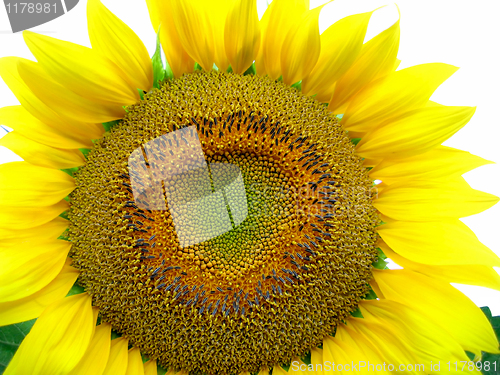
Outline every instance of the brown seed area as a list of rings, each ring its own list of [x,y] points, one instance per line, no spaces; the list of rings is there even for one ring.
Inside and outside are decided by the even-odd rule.
[[[372,264],[376,257],[375,233],[378,217],[372,205],[372,183],[345,132],[323,105],[283,84],[263,77],[215,72],[197,72],[164,83],[160,89],[147,94],[141,102],[129,108],[124,120],[94,146],[86,164],[76,175],[77,187],[71,196],[70,227],[74,265],[81,271],[79,282],[90,295],[101,316],[147,355],[166,367],[208,374],[236,374],[284,363],[316,346],[356,309],[358,301],[367,294]]]

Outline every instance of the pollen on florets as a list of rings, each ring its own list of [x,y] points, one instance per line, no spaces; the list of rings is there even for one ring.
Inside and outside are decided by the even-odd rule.
[[[375,233],[378,217],[372,205],[372,184],[346,133],[323,105],[283,84],[264,77],[213,72],[196,72],[165,83],[158,89],[144,96],[144,100],[130,107],[123,121],[101,140],[97,141],[86,165],[76,175],[77,187],[71,196],[70,229],[74,266],[81,271],[79,282],[92,297],[93,305],[99,308],[100,316],[145,353],[166,367],[207,374],[238,374],[244,371],[256,372],[263,367],[284,363],[316,346],[357,308],[357,304],[368,292],[372,262],[376,259]],[[229,211],[229,221],[219,224],[217,210],[199,208],[201,199],[223,190],[220,200]],[[239,177],[242,183],[234,191],[217,187],[217,165],[231,165],[235,171],[219,174],[227,187]],[[145,145],[153,141],[161,148],[155,153],[148,153]],[[155,171],[161,176],[161,183],[146,181]],[[174,198],[191,205],[172,204]],[[198,143],[204,157],[195,152]]]

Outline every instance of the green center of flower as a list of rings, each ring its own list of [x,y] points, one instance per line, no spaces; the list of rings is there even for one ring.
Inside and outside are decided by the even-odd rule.
[[[284,84],[261,77],[211,72],[196,72],[168,82],[129,109],[125,119],[95,145],[86,165],[76,175],[77,187],[71,196],[70,233],[74,266],[81,271],[79,282],[92,297],[101,317],[146,354],[166,367],[208,374],[236,374],[245,371],[256,372],[263,367],[287,363],[316,346],[356,309],[358,301],[367,294],[375,250],[377,215],[371,204],[371,181],[346,134],[325,107]]]

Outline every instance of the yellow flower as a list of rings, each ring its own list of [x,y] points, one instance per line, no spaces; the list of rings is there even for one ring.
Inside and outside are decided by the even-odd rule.
[[[4,374],[157,374],[157,364],[172,373],[247,374],[319,373],[334,371],[401,371],[400,365],[418,365],[407,373],[432,373],[432,365],[468,361],[467,351],[479,359],[482,352],[499,353],[496,335],[483,313],[450,283],[480,285],[500,290],[500,278],[493,269],[500,261],[459,219],[486,210],[499,199],[471,188],[460,175],[490,162],[463,151],[440,145],[469,121],[475,108],[439,105],[428,98],[457,68],[436,62],[398,70],[399,21],[363,45],[371,12],[345,17],[319,35],[318,19],[322,6],[309,10],[308,0],[274,0],[259,21],[255,1],[147,0],[150,16],[169,65],[163,69],[158,48],[152,60],[136,34],[97,0],[88,0],[88,16],[91,49],[29,32],[23,35],[37,62],[15,57],[0,58],[0,74],[22,105],[0,108],[0,123],[15,129],[0,141],[26,161],[0,165],[1,235],[0,326],[37,318]],[[386,256],[404,268],[387,270]],[[450,365],[447,373],[471,372]]]

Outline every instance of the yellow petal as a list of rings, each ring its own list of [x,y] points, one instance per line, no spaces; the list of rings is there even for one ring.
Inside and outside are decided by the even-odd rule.
[[[290,368],[289,368],[288,372],[276,365],[273,369],[273,374],[277,373],[281,375],[286,375],[291,373],[299,375],[304,375],[313,373],[317,375],[322,374],[322,366],[316,366],[316,363],[312,363],[309,365],[305,364],[300,358],[297,357],[292,359]]]
[[[284,43],[288,33],[292,28],[297,26],[301,20],[303,15],[309,10],[309,0],[274,0],[267,9],[263,17],[261,28],[262,32],[262,37],[261,48],[256,63],[257,72],[260,76],[266,74],[272,79],[277,79],[282,75],[281,68],[281,54]]]
[[[403,304],[394,301],[386,300],[374,300],[370,301],[362,301],[359,306],[364,318],[367,322],[378,324],[382,324],[399,339],[400,345],[405,346],[412,352],[418,361],[425,366],[420,368],[420,373],[427,374],[431,364],[441,361],[446,362],[457,362],[468,359],[461,347],[448,332],[428,319],[420,313],[409,308]],[[450,371],[450,373],[460,373],[458,372]]]
[[[447,179],[453,176],[457,176],[483,165],[493,163],[489,161],[465,151],[443,146],[438,146],[434,149],[422,154],[396,161],[392,160],[384,160],[374,167],[369,173],[371,178],[381,180],[386,184],[391,184],[403,180],[414,180]]]
[[[127,370],[128,360],[128,339],[121,337],[115,339],[111,341],[111,346],[107,365],[102,375],[125,375]]]
[[[194,60],[190,57],[182,46],[177,30],[176,30],[170,6],[171,0],[146,0],[148,7],[150,16],[155,32],[160,32],[160,41],[167,60],[175,78],[179,78],[182,74],[192,72],[194,69]]]
[[[145,363],[144,364],[144,375],[157,375],[157,367],[156,360],[150,360]]]
[[[61,217],[56,217],[56,218],[42,225],[32,228],[29,230],[21,230],[0,228],[0,237],[2,240],[0,244],[0,248],[5,248],[22,242],[36,240],[56,239],[69,227],[69,221]]]
[[[490,194],[472,189],[462,177],[448,180],[426,181],[416,181],[396,183],[383,189],[373,204],[382,214],[395,220],[410,221],[436,221],[449,218],[459,218],[479,213],[489,208],[498,202],[498,198]]]
[[[386,123],[366,134],[358,144],[355,151],[361,156],[368,159],[399,159],[418,155],[426,152],[441,144],[464,126],[470,119],[475,111],[475,107],[443,106],[439,107],[426,107],[404,113],[397,117],[391,119]]]
[[[210,24],[213,32],[213,38],[214,62],[218,69],[224,71],[228,69],[230,62],[228,54],[226,51],[226,25],[229,20],[230,13],[234,8],[239,6],[240,1],[234,0],[213,0],[209,2],[202,2],[205,6],[205,10],[210,20]],[[251,29],[252,25],[248,24],[248,29],[243,29],[242,33],[246,35],[240,35],[240,37],[249,37],[253,31]],[[251,14],[244,14],[245,17],[252,16]],[[247,68],[251,65],[251,61],[247,67]],[[256,20],[258,23],[258,16]],[[243,19],[240,19],[243,23]]]
[[[128,363],[127,368],[126,375],[144,375],[144,367],[139,349],[134,347],[135,348],[131,348],[128,352]]]
[[[13,129],[19,134],[38,143],[52,147],[64,149],[89,148],[93,145],[88,134],[83,138],[73,132],[62,132],[58,129],[44,123],[31,115],[26,109],[19,105],[0,108],[0,124],[5,125]]]
[[[480,242],[472,230],[458,219],[435,222],[412,222],[396,221],[387,223],[378,227],[377,231],[384,241],[398,254],[415,262],[434,265],[462,265],[472,264],[490,266],[500,266],[500,258]]]
[[[440,63],[432,63],[413,66],[390,74],[386,78],[378,80],[369,85],[357,94],[350,103],[341,121],[346,130],[358,132],[368,132],[389,119],[396,117],[402,114],[425,106],[433,92],[458,69],[454,66]]]
[[[18,162],[6,163],[0,165],[0,200],[4,206],[25,207],[50,206],[59,202],[65,197],[74,189],[75,185],[74,179],[66,173],[57,170],[35,166],[23,161]]]
[[[323,369],[316,365],[321,364],[325,363],[324,362],[323,357],[323,349],[319,348],[312,348],[311,351],[311,363],[315,365],[315,370],[318,375],[322,375],[326,372],[324,371],[325,369],[323,365]]]
[[[36,241],[21,242],[15,249],[9,248],[4,248],[0,249],[0,253],[2,258],[2,267],[0,271],[0,302],[5,302],[12,301],[23,298],[39,291],[53,281],[60,272],[66,260],[67,255],[71,247],[71,243],[66,241],[58,240],[50,240]]]
[[[318,22],[320,12],[324,5],[322,5],[312,10],[305,12],[298,24],[290,29],[283,43],[281,54],[281,69],[283,78],[283,82],[290,85],[299,81],[308,75],[316,64],[320,55],[321,45]]]
[[[458,290],[446,283],[409,270],[373,270],[373,276],[387,299],[393,300],[404,304],[444,329],[461,345],[463,349],[479,355],[483,351],[494,353],[498,353],[498,341],[492,328],[486,317],[477,306]]]
[[[334,113],[343,113],[353,96],[364,87],[377,78],[385,75],[392,71],[396,63],[396,58],[399,46],[400,34],[399,19],[396,23],[364,44],[358,57],[349,70],[337,81],[334,92],[329,104],[329,109]]]
[[[0,303],[0,326],[13,324],[33,319],[39,317],[46,307],[55,302],[64,298],[72,287],[78,277],[79,271],[74,268],[69,266],[71,260],[67,259],[66,263],[59,274],[49,284],[38,291],[26,297],[12,301]]]
[[[59,149],[44,145],[29,139],[20,134],[16,130],[7,134],[0,139],[0,146],[6,147],[21,157],[30,164],[47,168],[60,169],[70,168],[80,166],[85,164],[86,160],[82,153],[77,149]]]
[[[42,68],[57,82],[78,95],[97,101],[102,101],[121,106],[135,104],[140,98],[137,90],[124,72],[108,59],[102,56],[97,52],[89,48],[28,31],[24,31],[23,35],[26,43]]]
[[[93,123],[101,123],[122,118],[125,112],[121,105],[111,104],[104,102],[99,102],[80,96],[60,85],[48,77],[40,67],[35,63],[25,60],[20,59],[18,63],[18,70],[19,74],[29,88],[41,101],[64,117],[76,121],[83,121]]]
[[[333,370],[342,374],[347,374],[348,371],[343,372],[343,367],[347,364],[351,364],[351,359],[342,346],[339,341],[331,337],[327,337],[323,339],[323,359],[324,363],[328,363],[332,369],[328,371],[328,368],[324,369],[324,373],[328,374]]]
[[[210,5],[201,0],[192,0],[188,2],[181,0],[170,0],[170,10],[181,44],[188,54],[192,58],[204,69],[208,71],[213,68],[214,60],[214,41],[213,30],[210,19],[205,8]]]
[[[33,62],[15,57],[5,57],[0,59],[0,75],[23,106],[16,106],[0,108],[0,120],[3,124],[7,125],[15,130],[23,131],[23,136],[37,140],[41,138],[46,142],[40,142],[54,147],[67,148],[87,147],[92,146],[91,139],[99,138],[104,132],[102,125],[82,123],[79,119],[70,122],[45,104],[31,91],[23,80],[19,75],[17,65],[19,61],[25,61],[28,63],[35,64]],[[67,138],[67,142],[63,141]]]
[[[340,342],[339,344],[344,350],[350,358],[355,359],[359,365],[359,371],[363,373],[365,371],[375,371],[380,374],[392,374],[385,366],[385,369],[383,365],[387,358],[385,353],[381,353],[368,341],[358,332],[354,330],[349,326],[343,324],[338,326],[336,333],[336,338],[338,338]],[[348,324],[357,322],[358,318],[356,320],[348,322]],[[353,360],[352,363],[356,363]]]
[[[361,50],[366,31],[372,12],[349,16],[342,19],[335,23],[322,33],[320,37],[321,43],[321,50],[318,61],[309,75],[302,80],[302,92],[307,95],[316,95],[316,99],[322,102],[329,101],[333,93],[335,83],[351,66],[359,54]]]
[[[107,323],[102,323],[96,327],[94,335],[87,350],[80,361],[72,371],[67,375],[100,375],[102,374],[107,363],[110,351],[111,333],[111,325]]]
[[[68,373],[81,359],[91,340],[94,329],[93,315],[91,305],[91,298],[85,293],[65,298],[49,306],[38,319],[30,332],[23,341],[6,370],[4,375],[18,375],[22,374],[39,375]]]
[[[500,275],[491,267],[480,265],[451,265],[439,266],[423,264],[411,261],[396,253],[385,244],[381,243],[380,246],[386,256],[399,265],[406,269],[410,269],[434,278],[450,283],[456,283],[468,285],[473,285],[485,287],[497,290],[500,290]]]
[[[256,0],[243,0],[234,3],[233,7],[229,13],[226,21],[224,34],[225,50],[227,57],[234,73],[241,74],[251,66],[258,53],[260,45],[260,26],[257,11]]]
[[[40,226],[52,220],[69,208],[69,204],[65,201],[60,201],[54,205],[45,207],[3,207],[0,211],[0,228],[9,229],[25,229]]]
[[[104,56],[106,56],[118,66],[130,80],[134,87],[148,92],[152,88],[153,82],[153,77],[152,64],[147,50],[138,36],[122,21],[112,13],[102,4],[100,0],[90,0],[87,5],[88,29],[92,48]]]

